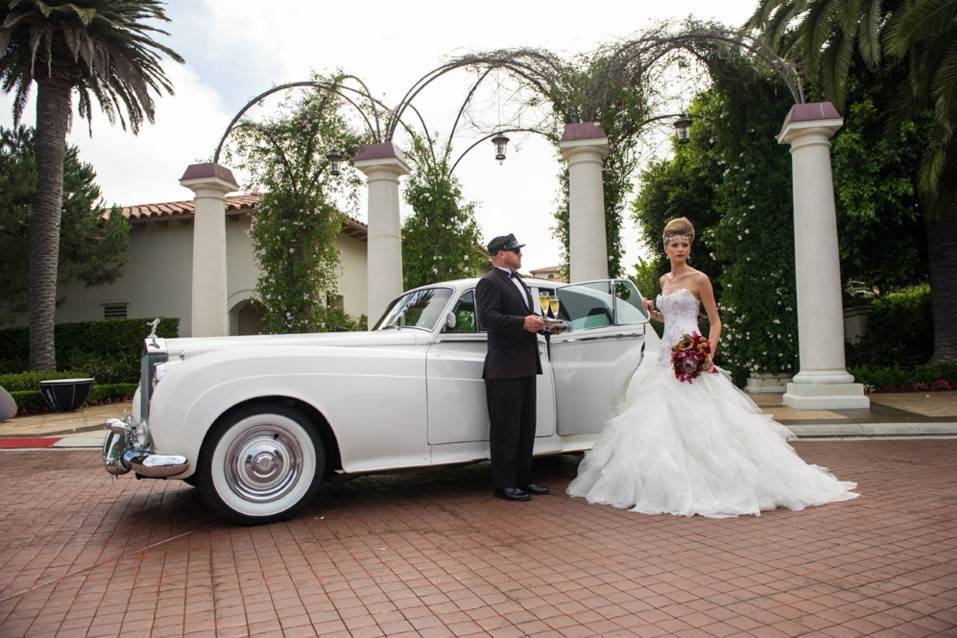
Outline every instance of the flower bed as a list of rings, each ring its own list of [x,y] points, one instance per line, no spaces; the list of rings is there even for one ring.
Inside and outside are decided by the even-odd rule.
[[[856,366],[849,369],[850,373],[854,375],[856,381],[864,384],[868,392],[913,392],[948,391],[957,389],[957,365],[949,364],[919,366],[912,368],[906,368],[894,366]]]

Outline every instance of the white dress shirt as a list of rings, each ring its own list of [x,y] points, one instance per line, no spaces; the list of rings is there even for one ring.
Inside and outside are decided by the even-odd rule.
[[[528,295],[524,287],[517,277],[512,277],[512,272],[509,268],[495,266],[499,269],[503,271],[510,276],[511,281],[519,291],[523,300],[524,300],[527,308],[530,308],[528,299]]]

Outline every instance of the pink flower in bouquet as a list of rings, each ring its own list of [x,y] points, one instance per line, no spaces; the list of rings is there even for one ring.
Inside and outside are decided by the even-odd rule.
[[[698,333],[684,334],[672,348],[672,362],[676,378],[680,381],[685,381],[689,383],[703,371],[708,371],[712,373],[717,373],[717,368],[709,363],[711,349],[709,341]]]

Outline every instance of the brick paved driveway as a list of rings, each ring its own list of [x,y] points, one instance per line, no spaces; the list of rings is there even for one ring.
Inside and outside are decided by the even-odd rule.
[[[328,485],[302,515],[288,523],[254,528],[228,528],[214,520],[194,490],[179,482],[110,480],[98,466],[98,454],[91,451],[10,451],[0,453],[0,636],[36,635],[143,636],[199,635],[238,636],[519,635],[836,636],[872,635],[891,636],[957,635],[957,440],[798,442],[801,455],[861,484],[862,498],[801,512],[775,511],[756,518],[713,520],[641,515],[588,504],[559,495],[514,504],[490,498],[486,465],[368,477]],[[574,473],[577,458],[557,457],[537,464],[538,478],[561,492]]]

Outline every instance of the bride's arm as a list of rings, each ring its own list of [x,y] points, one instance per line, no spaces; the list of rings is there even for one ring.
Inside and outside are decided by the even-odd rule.
[[[706,310],[710,324],[709,341],[712,351],[712,360],[716,354],[722,329],[722,324],[714,295],[713,289],[709,278],[702,273],[699,289],[700,299]]]

